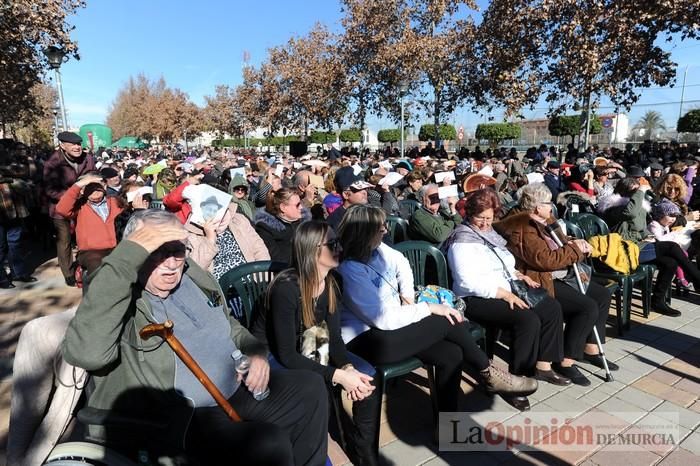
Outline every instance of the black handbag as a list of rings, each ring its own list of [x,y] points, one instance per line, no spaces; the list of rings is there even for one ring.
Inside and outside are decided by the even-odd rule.
[[[548,296],[547,292],[542,288],[535,288],[529,287],[523,280],[511,279],[509,281],[512,293],[519,297],[522,300],[527,303],[530,308],[537,306],[540,302]]]

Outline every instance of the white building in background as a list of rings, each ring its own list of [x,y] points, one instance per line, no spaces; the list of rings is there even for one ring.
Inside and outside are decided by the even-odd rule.
[[[626,142],[629,138],[630,134],[630,128],[629,119],[626,114],[616,113],[618,114],[609,114],[597,115],[603,125],[603,130],[600,134],[591,136],[591,144],[610,143],[614,144]]]

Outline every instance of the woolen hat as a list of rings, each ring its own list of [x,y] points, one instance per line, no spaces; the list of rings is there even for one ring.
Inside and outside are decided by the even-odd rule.
[[[659,220],[666,216],[677,217],[681,215],[680,208],[676,204],[671,201],[667,199],[662,199],[659,203],[655,204],[652,208],[651,215],[654,220]]]

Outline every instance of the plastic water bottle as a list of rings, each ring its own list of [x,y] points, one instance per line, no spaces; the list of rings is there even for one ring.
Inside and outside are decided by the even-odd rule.
[[[242,376],[244,381],[249,370],[250,365],[250,361],[249,357],[237,349],[231,355],[235,362],[235,368],[236,372]],[[268,397],[270,392],[269,387],[266,387],[264,391],[259,391],[253,392],[253,397],[258,401],[263,400]]]

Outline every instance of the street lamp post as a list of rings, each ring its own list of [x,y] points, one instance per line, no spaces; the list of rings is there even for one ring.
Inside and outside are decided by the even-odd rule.
[[[64,131],[68,131],[68,123],[62,88],[61,76],[59,68],[63,62],[68,61],[65,53],[60,47],[52,46],[45,48],[44,53],[48,60],[50,67],[54,70],[55,74],[57,88],[62,119],[62,126]]]
[[[53,138],[55,146],[58,146],[59,143],[58,138],[58,111],[61,109],[57,107],[52,107],[52,111],[54,118],[53,134]]]
[[[400,88],[401,96],[401,121],[400,125],[401,139],[400,143],[401,157],[405,156],[404,149],[405,151],[404,144],[404,139],[405,141],[404,132],[404,112],[405,108],[404,103],[404,98],[408,88],[407,84],[403,83]]]

